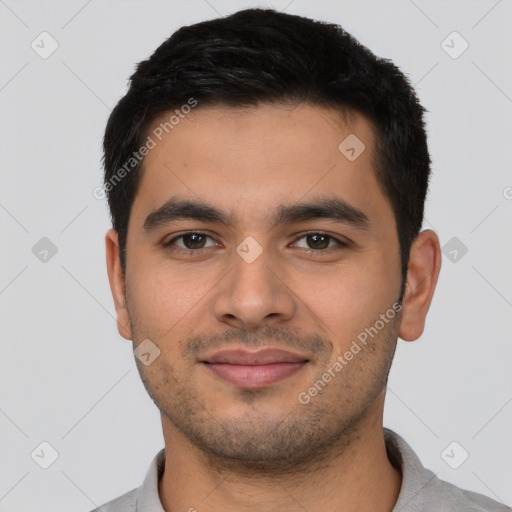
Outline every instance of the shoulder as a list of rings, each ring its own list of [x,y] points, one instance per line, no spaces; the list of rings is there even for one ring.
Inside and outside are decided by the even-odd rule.
[[[110,501],[95,509],[90,512],[135,512],[136,510],[137,493],[138,489],[136,488],[122,495],[115,499]]]
[[[385,428],[384,433],[389,461],[402,472],[402,485],[398,499],[393,512],[459,512],[463,510],[467,512],[512,512],[512,509],[484,495],[463,489],[440,479],[431,471],[423,466],[415,453],[405,440],[393,431]]]
[[[463,510],[469,512],[512,512],[512,509],[488,497],[478,493],[462,489],[450,483],[434,477],[430,488],[426,490],[424,499],[425,505],[432,507],[432,510],[447,511],[456,511]]]
[[[95,509],[90,512],[164,512],[159,499],[158,488],[158,483],[160,478],[163,473],[165,465],[165,449],[161,449],[154,457],[151,462],[142,485],[114,499]]]

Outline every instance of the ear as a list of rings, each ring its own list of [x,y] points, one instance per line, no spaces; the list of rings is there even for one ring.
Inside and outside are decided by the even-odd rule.
[[[122,271],[120,257],[120,249],[118,241],[118,234],[114,229],[110,229],[105,235],[107,269],[110,286],[114,301],[117,319],[117,325],[120,335],[127,340],[132,340],[132,335],[127,307],[126,306],[126,294],[125,279]]]
[[[398,337],[406,341],[413,341],[420,337],[424,329],[426,316],[431,303],[441,267],[441,252],[439,238],[433,230],[424,230],[418,234],[412,245],[409,260],[406,285],[403,302],[403,313]]]

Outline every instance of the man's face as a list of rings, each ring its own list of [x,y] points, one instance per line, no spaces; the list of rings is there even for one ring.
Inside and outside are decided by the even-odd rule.
[[[388,313],[398,298],[401,284],[399,243],[392,207],[379,186],[371,165],[375,138],[370,123],[361,115],[349,114],[349,127],[335,110],[313,106],[264,106],[242,109],[199,107],[172,129],[146,156],[142,180],[132,208],[127,239],[126,300],[134,346],[148,338],[161,352],[148,367],[137,361],[145,386],[162,413],[164,431],[178,439],[187,440],[215,460],[242,467],[290,470],[323,455],[323,448],[348,439],[358,428],[376,422],[382,410],[386,378],[393,357],[399,325],[399,313],[392,319]],[[307,392],[327,371],[332,377],[320,387],[322,393]],[[353,137],[341,149],[337,148],[348,135],[356,135],[366,148],[355,160],[362,146],[355,146]],[[186,202],[201,204],[217,210],[221,219]],[[280,349],[289,354],[260,352],[267,348]],[[155,120],[148,133],[169,116]],[[345,359],[341,369],[335,364],[339,355]],[[339,212],[336,218],[325,217],[324,212]],[[352,350],[353,357],[347,361],[346,352]]]

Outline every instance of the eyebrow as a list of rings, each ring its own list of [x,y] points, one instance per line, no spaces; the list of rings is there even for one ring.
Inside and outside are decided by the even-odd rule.
[[[290,224],[320,219],[324,219],[346,224],[360,230],[368,230],[370,226],[369,218],[364,212],[342,199],[335,197],[317,199],[310,202],[301,202],[277,207],[270,215],[270,223],[274,226],[281,224]],[[202,222],[213,222],[229,227],[234,225],[233,216],[220,209],[202,201],[196,201],[172,198],[146,217],[143,227],[144,231],[149,232],[157,228],[181,219],[190,219]]]

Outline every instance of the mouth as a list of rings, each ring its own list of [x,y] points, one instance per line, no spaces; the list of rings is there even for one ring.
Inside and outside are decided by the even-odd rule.
[[[208,370],[218,377],[238,387],[249,389],[255,389],[267,387],[298,372],[310,362],[307,357],[281,350],[273,349],[266,349],[255,352],[251,352],[244,350],[229,350],[219,351],[201,362]]]

